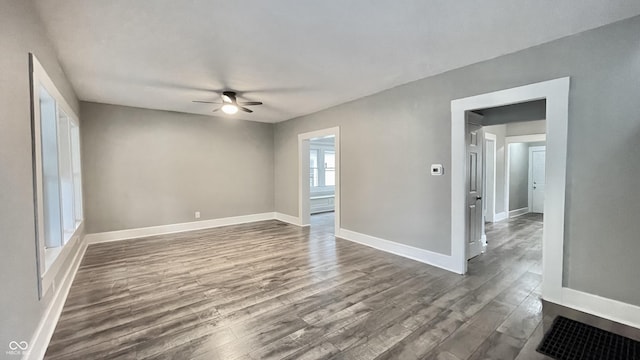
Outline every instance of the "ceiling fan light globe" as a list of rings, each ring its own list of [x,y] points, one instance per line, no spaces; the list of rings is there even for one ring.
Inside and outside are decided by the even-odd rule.
[[[238,112],[238,108],[236,105],[232,104],[226,104],[222,106],[221,110],[225,113],[231,115],[232,115]]]

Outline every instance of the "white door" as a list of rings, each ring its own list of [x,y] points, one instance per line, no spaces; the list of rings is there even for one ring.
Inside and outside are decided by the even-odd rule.
[[[531,208],[531,212],[536,213],[544,213],[544,207],[545,177],[545,160],[546,148],[543,146],[529,147],[529,162],[530,166],[529,187],[529,203]]]
[[[467,259],[473,258],[481,253],[483,249],[483,244],[482,239],[484,222],[483,217],[482,189],[483,183],[483,145],[484,143],[481,122],[482,116],[467,111],[466,134],[466,165],[467,205],[466,203],[467,213],[466,229],[467,239]]]

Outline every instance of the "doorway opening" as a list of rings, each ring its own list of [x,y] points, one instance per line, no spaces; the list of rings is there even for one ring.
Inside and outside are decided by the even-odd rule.
[[[547,130],[545,164],[546,174],[544,211],[545,215],[542,238],[542,296],[545,300],[560,304],[564,303],[563,299],[569,293],[562,285],[564,238],[565,195],[566,185],[567,141],[570,77],[555,79],[453,100],[451,104],[451,248],[450,264],[452,270],[462,274],[467,273],[468,260],[467,253],[467,206],[468,190],[465,186],[467,169],[466,132],[466,115],[468,111],[516,104],[538,100],[546,100],[545,118]],[[501,177],[496,176],[496,183]],[[496,200],[496,208],[500,202]]]
[[[310,226],[313,231],[327,232],[335,235],[340,228],[340,139],[339,128],[335,127],[301,134],[298,135],[299,161],[299,221],[301,226]]]
[[[466,111],[467,182],[467,233],[467,258],[471,259],[505,244],[502,237],[514,237],[514,232],[498,231],[510,225],[492,225],[492,224],[526,214],[542,214],[544,207],[546,116],[546,100],[542,99],[501,106]],[[543,221],[541,215],[531,215],[527,219]],[[542,223],[538,227],[540,238],[532,241],[541,241]],[[514,223],[514,227],[522,226]]]
[[[544,214],[544,194],[546,178],[546,132],[532,135],[510,136],[505,139],[506,156],[505,207],[508,211],[507,217],[511,218],[531,213]]]
[[[309,176],[310,190],[309,194],[310,214],[310,225],[313,231],[323,231],[334,232],[335,204],[335,180],[336,170],[335,135],[330,135],[323,137],[313,138],[309,140]]]

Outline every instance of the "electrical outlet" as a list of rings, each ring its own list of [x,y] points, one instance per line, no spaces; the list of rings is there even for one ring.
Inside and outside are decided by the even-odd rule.
[[[432,164],[431,167],[431,175],[434,176],[439,176],[443,175],[444,171],[443,166],[440,164]]]
[[[198,219],[199,219],[201,215],[199,211],[196,211],[195,214],[195,218]]]

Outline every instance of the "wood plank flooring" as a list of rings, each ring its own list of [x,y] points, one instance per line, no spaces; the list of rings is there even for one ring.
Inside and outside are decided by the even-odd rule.
[[[305,229],[275,221],[271,221],[95,245],[89,247],[75,279],[45,359],[354,359],[545,359],[534,350],[542,336],[543,326],[540,300],[542,219],[527,215],[486,227],[490,251],[471,260],[468,275],[463,276],[333,237],[333,222],[330,213],[312,217],[312,227]]]

